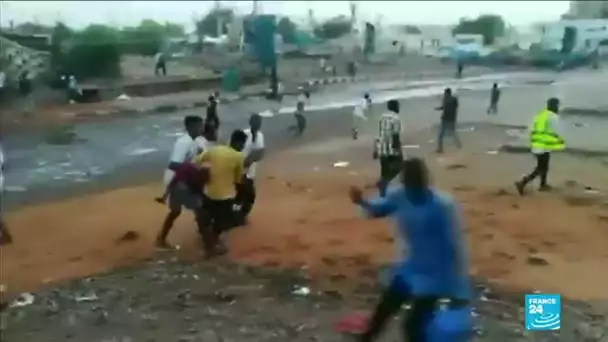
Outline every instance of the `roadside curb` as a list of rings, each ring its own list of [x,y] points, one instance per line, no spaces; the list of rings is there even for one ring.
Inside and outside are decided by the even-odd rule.
[[[96,118],[111,117],[132,117],[141,115],[158,114],[166,114],[184,110],[188,110],[206,107],[208,103],[205,101],[198,101],[194,102],[178,104],[164,104],[153,107],[133,109],[127,108],[120,108],[109,110],[99,110],[79,113],[74,116],[76,122],[85,121]],[[249,97],[259,95],[257,94],[249,94],[245,95],[241,95],[227,99],[224,103],[229,103]]]

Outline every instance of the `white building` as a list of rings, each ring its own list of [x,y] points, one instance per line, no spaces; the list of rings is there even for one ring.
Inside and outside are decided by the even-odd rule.
[[[570,7],[567,16],[573,19],[596,19],[604,17],[608,12],[608,1],[570,1]]]
[[[547,23],[537,25],[536,29],[539,33],[540,43],[543,49],[547,49],[560,50],[562,47],[562,43],[565,31],[568,26],[576,29],[576,37],[573,51],[591,51],[597,49],[602,41],[608,40],[608,19],[582,19],[580,20],[562,20],[557,22]]]

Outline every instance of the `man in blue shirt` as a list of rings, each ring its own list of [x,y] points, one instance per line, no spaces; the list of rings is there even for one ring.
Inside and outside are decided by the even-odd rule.
[[[367,331],[359,337],[359,342],[368,342],[373,340],[379,335],[388,319],[399,310],[404,303],[410,302],[412,307],[407,319],[405,329],[408,342],[427,342],[427,327],[435,317],[435,313],[440,299],[449,298],[454,305],[465,306],[470,297],[470,289],[466,257],[460,229],[459,213],[452,199],[429,186],[429,174],[423,160],[416,158],[404,160],[402,171],[402,185],[390,190],[386,196],[373,199],[364,199],[361,190],[355,187],[350,189],[350,199],[372,217],[384,217],[394,215],[397,221],[398,236],[409,243],[409,251],[394,265],[392,282],[384,293],[370,321]]]

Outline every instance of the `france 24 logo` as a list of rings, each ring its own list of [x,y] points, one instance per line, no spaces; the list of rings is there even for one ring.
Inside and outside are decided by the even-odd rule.
[[[561,306],[560,295],[556,294],[525,294],[525,330],[530,331],[538,331],[559,330],[561,326]]]

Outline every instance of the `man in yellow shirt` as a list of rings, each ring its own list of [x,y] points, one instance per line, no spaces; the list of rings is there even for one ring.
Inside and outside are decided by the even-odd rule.
[[[236,219],[233,207],[235,203],[236,191],[236,185],[240,183],[244,168],[244,157],[241,152],[247,140],[247,136],[242,130],[236,130],[231,134],[230,145],[217,145],[195,157],[193,161],[195,165],[208,169],[208,176],[203,190],[204,196],[204,222],[200,227],[207,254],[214,254],[218,252],[224,252],[216,249],[221,234],[234,226]]]

